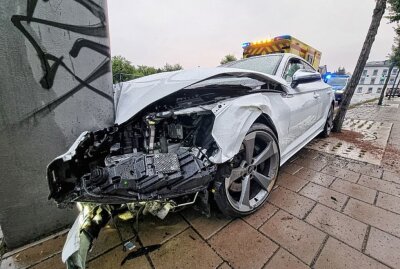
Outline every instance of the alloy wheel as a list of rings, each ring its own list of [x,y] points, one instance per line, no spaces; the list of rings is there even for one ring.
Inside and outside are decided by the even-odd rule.
[[[264,202],[269,195],[275,183],[279,166],[279,153],[278,146],[274,138],[269,133],[262,131],[255,131],[246,135],[241,147],[241,150],[231,162],[232,169],[229,177],[225,178],[225,190],[228,201],[234,209],[242,213],[248,212],[255,209]]]

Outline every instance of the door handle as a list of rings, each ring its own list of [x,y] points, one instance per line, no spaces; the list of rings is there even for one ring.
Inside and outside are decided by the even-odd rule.
[[[286,93],[282,93],[284,94],[281,94],[283,98],[292,98],[295,96],[292,94]]]
[[[320,95],[316,93],[314,93],[314,98],[317,99],[321,96]]]

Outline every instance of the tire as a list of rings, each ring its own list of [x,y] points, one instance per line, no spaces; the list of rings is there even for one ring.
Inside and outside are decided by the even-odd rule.
[[[333,116],[334,106],[332,105],[329,110],[327,119],[325,124],[324,129],[321,133],[321,137],[326,138],[330,136],[332,128],[333,128]]]
[[[276,182],[278,176],[280,161],[280,157],[278,140],[272,129],[265,125],[256,123],[251,127],[242,143],[240,152],[228,162],[219,166],[214,184],[214,198],[217,205],[220,210],[225,216],[232,217],[240,217],[248,215],[254,212],[262,206],[267,200]]]

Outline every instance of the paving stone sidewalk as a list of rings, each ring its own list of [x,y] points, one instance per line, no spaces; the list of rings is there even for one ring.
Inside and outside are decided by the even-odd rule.
[[[161,243],[162,248],[145,256],[129,261],[121,267],[120,263],[125,256],[115,229],[110,226],[103,230],[89,257],[88,268],[270,268],[400,268],[400,109],[395,106],[381,107],[366,105],[349,110],[348,118],[369,120],[394,123],[389,139],[387,148],[380,166],[356,161],[304,148],[282,167],[277,184],[268,202],[257,213],[241,219],[226,219],[213,210],[212,218],[206,218],[192,209],[170,215],[163,221],[148,216],[140,224],[140,244],[145,245]],[[19,268],[36,268],[50,269],[65,268],[61,262],[60,253],[66,237],[66,230],[48,239],[4,255],[0,264],[0,269]],[[128,228],[124,227],[124,235],[128,237]]]

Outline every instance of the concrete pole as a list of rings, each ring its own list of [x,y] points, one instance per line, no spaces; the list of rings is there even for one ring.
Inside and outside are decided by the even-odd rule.
[[[74,210],[59,210],[52,201],[48,201],[47,197],[49,192],[45,173],[48,162],[65,151],[83,130],[95,130],[113,124],[112,82],[107,21],[106,0],[91,1],[73,0],[67,1],[16,0],[3,2],[0,7],[0,64],[0,165],[1,177],[0,200],[0,223],[7,246],[13,248],[69,225],[76,216]]]

